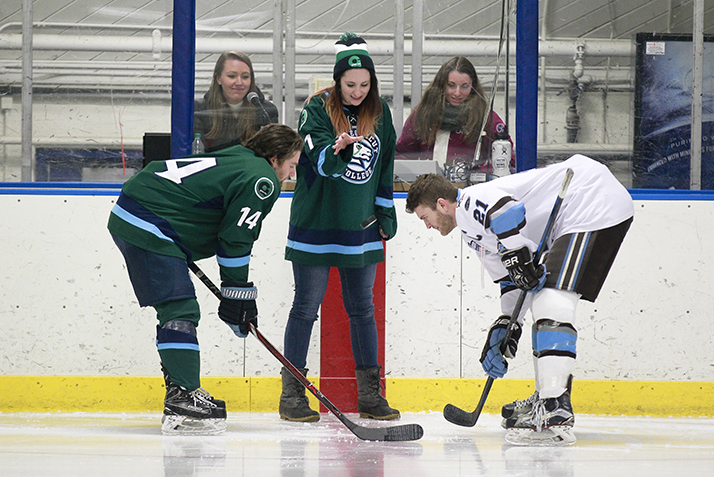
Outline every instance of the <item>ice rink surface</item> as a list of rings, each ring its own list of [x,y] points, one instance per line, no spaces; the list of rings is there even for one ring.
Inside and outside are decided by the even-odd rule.
[[[425,431],[421,440],[408,442],[368,442],[359,440],[331,414],[323,414],[319,423],[292,423],[280,420],[277,413],[229,413],[227,430],[223,435],[207,437],[172,437],[160,435],[160,413],[0,413],[0,476],[168,476],[343,477],[370,477],[393,476],[405,477],[508,476],[540,477],[699,476],[714,475],[714,418],[613,417],[576,415],[575,434],[578,440],[573,446],[559,448],[515,447],[505,444],[499,416],[483,414],[474,428],[459,427],[445,421],[441,413],[405,413],[399,423],[420,423]],[[350,419],[364,426],[381,426],[390,424],[360,419],[357,415],[347,414]]]

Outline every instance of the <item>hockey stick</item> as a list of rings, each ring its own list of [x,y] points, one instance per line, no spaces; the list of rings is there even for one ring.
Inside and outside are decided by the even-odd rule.
[[[479,401],[474,411],[470,412],[465,411],[451,404],[447,404],[443,411],[444,418],[448,421],[461,426],[472,427],[476,424],[491,388],[495,379],[489,376],[485,384]],[[552,231],[554,223],[573,175],[572,169],[567,169],[559,192],[545,228],[541,239],[533,258],[533,263],[538,264],[542,255],[545,251],[547,242]],[[519,315],[528,292],[523,290],[520,294],[512,313],[503,339],[500,346],[500,350],[503,355],[505,345],[508,341],[513,331],[513,325],[516,321]]]
[[[409,424],[385,427],[366,427],[358,425],[349,419],[331,402],[283,355],[269,342],[251,322],[249,326],[250,331],[283,365],[295,378],[299,381],[330,411],[353,433],[360,439],[370,441],[408,441],[420,439],[423,435],[423,428],[418,424]],[[221,292],[194,262],[188,262],[189,268],[209,289],[217,298],[222,299]]]

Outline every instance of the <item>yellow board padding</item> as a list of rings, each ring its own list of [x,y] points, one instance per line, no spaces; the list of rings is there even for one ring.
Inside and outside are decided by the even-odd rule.
[[[73,412],[129,412],[162,411],[165,392],[164,381],[162,377],[106,377],[84,376],[0,376],[0,412],[50,412],[54,411]],[[201,384],[212,396],[226,401],[227,410],[237,412],[277,412],[281,390],[281,377],[244,378],[240,377],[202,377]],[[318,400],[308,392],[313,409],[318,409]],[[311,378],[312,384],[319,385],[319,379]]]
[[[575,413],[610,415],[653,416],[714,416],[714,382],[612,381],[580,380],[575,379],[571,399]],[[391,406],[404,411],[419,411],[423,410],[442,411],[446,404],[450,403],[470,412],[474,410],[482,394],[486,379],[424,379],[395,378],[387,380],[387,398]],[[534,392],[533,380],[498,379],[494,381],[484,406],[483,413],[500,414],[502,405],[518,399],[525,399]]]
[[[163,379],[159,377],[32,376],[0,376],[0,412],[137,412],[161,410],[165,391]],[[575,380],[571,403],[576,413],[593,414],[660,416],[714,416],[714,382],[664,382]],[[406,378],[388,378],[386,395],[390,405],[403,412],[442,411],[445,404],[450,403],[468,411],[474,410],[482,393],[486,379]],[[217,398],[225,400],[229,412],[277,412],[281,387],[280,377],[203,377],[202,386]],[[487,399],[483,413],[498,414],[503,403],[528,397],[533,391],[533,383],[529,380],[500,379],[495,381]],[[319,401],[308,391],[312,408],[318,410]],[[319,388],[319,378],[312,377],[311,381]]]

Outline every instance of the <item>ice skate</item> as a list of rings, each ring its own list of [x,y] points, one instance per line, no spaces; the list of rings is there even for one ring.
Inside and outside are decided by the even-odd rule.
[[[509,444],[527,446],[561,446],[573,444],[576,440],[572,429],[574,422],[574,417],[570,400],[570,394],[566,391],[560,397],[539,399],[533,404],[530,412],[518,416],[514,415],[503,420],[507,431],[505,439]]]
[[[521,415],[530,412],[532,408],[534,403],[538,401],[539,396],[538,391],[536,391],[527,398],[523,400],[515,400],[514,402],[503,405],[501,414],[503,418],[509,418],[515,415]]]
[[[514,446],[549,447],[559,447],[571,445],[576,442],[576,438],[570,426],[554,426],[549,428],[538,431],[531,429],[522,429],[516,428],[508,429],[504,438],[507,443]]]
[[[224,432],[226,428],[226,415],[225,402],[212,398],[209,393],[201,388],[190,391],[173,383],[167,382],[167,387],[164,410],[162,418],[162,434],[167,435],[215,435]]]
[[[517,417],[528,413],[532,410],[534,403],[538,401],[539,395],[537,390],[534,393],[524,400],[515,400],[514,402],[503,405],[501,414],[504,419],[503,419],[501,424],[503,428],[507,429],[507,419]]]

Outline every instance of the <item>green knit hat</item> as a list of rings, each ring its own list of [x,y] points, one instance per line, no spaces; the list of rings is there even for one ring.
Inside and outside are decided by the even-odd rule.
[[[335,44],[336,57],[336,61],[333,72],[333,79],[337,82],[346,70],[353,68],[364,68],[373,72],[375,71],[374,64],[369,54],[365,40],[355,34],[350,32],[345,32]]]

